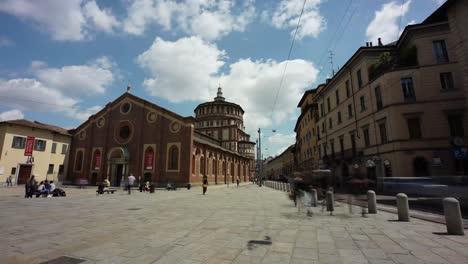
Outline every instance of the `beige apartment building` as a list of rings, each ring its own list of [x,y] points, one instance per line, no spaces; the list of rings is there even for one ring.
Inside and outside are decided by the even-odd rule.
[[[312,103],[318,90],[325,85],[321,84],[317,89],[311,89],[306,91],[297,106],[301,109],[301,113],[297,120],[294,131],[296,132],[296,143],[294,151],[295,153],[296,170],[305,173],[306,175],[311,173],[314,169],[318,169],[318,163],[319,159],[317,150],[316,121],[318,118],[318,113],[317,104]]]
[[[306,125],[307,114],[301,114],[297,127],[299,152],[295,154],[299,164],[304,160],[304,138],[310,130],[316,135],[313,150],[319,159],[313,166],[332,169],[340,184],[353,175],[362,175],[376,181],[381,177],[468,175],[467,135],[468,127],[467,99],[468,93],[467,51],[465,39],[468,34],[466,24],[463,28],[459,23],[468,16],[468,1],[448,1],[423,22],[419,24],[407,26],[398,41],[384,45],[378,40],[376,44],[369,43],[359,48],[338,72],[324,84],[318,86],[313,92],[309,92],[314,97],[309,104],[305,99],[301,108],[317,109],[317,119]],[[457,20],[455,16],[465,18]]]
[[[14,183],[19,184],[24,184],[31,174],[35,174],[37,181],[46,180],[61,180],[67,168],[69,147],[71,142],[71,136],[67,130],[54,126],[38,122],[21,119],[22,120],[15,120],[0,122],[0,182],[6,182],[6,178],[11,175]],[[27,137],[34,137],[34,141],[31,141],[31,156],[25,156],[25,150],[28,146]]]
[[[286,149],[282,153],[266,162],[264,168],[265,178],[269,180],[279,180],[287,178],[292,176],[293,171],[294,167],[294,153],[295,145],[293,144]]]

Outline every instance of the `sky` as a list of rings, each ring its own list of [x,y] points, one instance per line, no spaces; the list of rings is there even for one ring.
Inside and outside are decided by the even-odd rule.
[[[330,50],[335,71],[348,60],[355,51],[369,41],[376,43],[379,36],[384,44],[396,40],[406,25],[420,23],[445,1],[435,0],[305,0],[284,0],[56,0],[0,0],[0,121],[23,118],[70,128],[77,127],[93,114],[124,93],[129,82],[133,94],[184,116],[193,116],[195,107],[202,102],[214,100],[218,86],[222,86],[225,100],[240,104],[245,111],[245,126],[253,142],[258,138],[257,129],[262,128],[262,146],[264,157],[277,155],[295,141],[294,127],[300,112],[297,105],[304,91],[315,87],[331,75]],[[289,61],[288,55],[293,38],[294,42]]]

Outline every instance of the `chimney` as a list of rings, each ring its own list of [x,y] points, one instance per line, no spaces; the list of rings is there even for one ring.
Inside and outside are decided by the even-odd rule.
[[[366,42],[366,47],[369,47],[369,42]]]
[[[370,47],[374,46],[373,45],[373,43],[371,42],[369,42]]]
[[[381,39],[382,38],[378,38],[378,46],[383,46]]]

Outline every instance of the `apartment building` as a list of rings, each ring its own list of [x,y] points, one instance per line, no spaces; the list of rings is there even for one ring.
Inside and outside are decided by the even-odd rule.
[[[271,180],[285,180],[289,177],[293,177],[292,176],[294,165],[294,152],[295,146],[294,144],[290,146],[280,154],[272,159],[268,160],[264,166],[264,170],[266,175],[266,179]]]
[[[71,141],[71,136],[68,131],[62,128],[38,122],[21,119],[22,120],[15,120],[0,122],[0,182],[5,182],[7,177],[11,175],[14,183],[19,184],[24,184],[32,173],[38,181],[45,180],[62,180],[67,166],[69,149]]]
[[[316,130],[314,154],[318,156],[317,166],[332,169],[339,182],[343,182],[352,175],[360,175],[376,181],[382,177],[468,175],[467,134],[468,129],[467,96],[467,60],[466,44],[460,42],[468,33],[458,25],[453,16],[468,13],[467,1],[452,0],[447,2],[420,24],[407,26],[397,41],[384,45],[379,39],[376,44],[368,43],[364,47],[360,47],[334,76],[316,89],[309,107],[318,111],[317,118],[313,124],[306,124],[307,128],[302,128],[303,119],[302,114],[299,121],[298,137],[300,146],[306,130]],[[302,153],[296,155],[300,161]]]

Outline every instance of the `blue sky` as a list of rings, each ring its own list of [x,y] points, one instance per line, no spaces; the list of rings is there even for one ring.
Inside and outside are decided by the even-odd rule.
[[[420,22],[445,1],[438,0],[307,0],[297,37],[276,104],[274,99],[280,84],[293,34],[304,0],[180,0],[176,1],[160,0],[0,0],[0,120],[23,118],[45,122],[68,128],[75,127],[125,91],[128,80],[132,81],[132,93],[182,115],[193,115],[193,110],[199,103],[213,98],[218,84],[222,86],[226,99],[240,104],[246,112],[245,126],[255,142],[258,127],[264,128],[263,144],[265,156],[277,154],[295,141],[294,125],[299,112],[296,106],[304,90],[313,88],[331,74],[328,50],[333,50],[335,67],[343,65],[354,52],[367,41],[377,42],[377,37],[381,37],[385,43],[395,40],[405,25]],[[270,128],[278,129],[276,133],[268,132]]]

